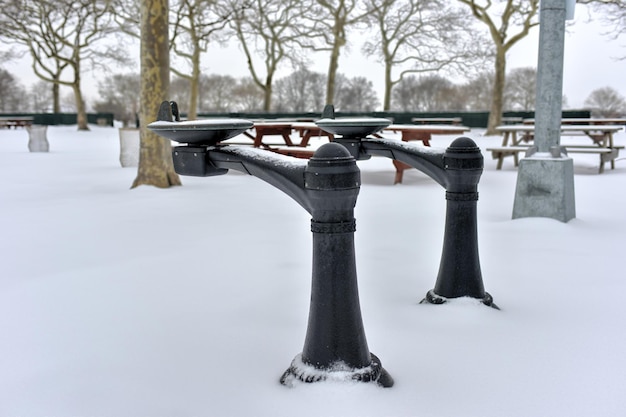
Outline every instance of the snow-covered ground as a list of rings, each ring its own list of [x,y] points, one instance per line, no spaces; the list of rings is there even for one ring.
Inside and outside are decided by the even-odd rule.
[[[391,161],[380,158],[359,162],[363,182],[356,210],[356,245],[361,307],[369,347],[396,381],[393,388],[385,389],[366,384],[326,382],[286,388],[277,381],[303,346],[309,306],[311,247],[309,215],[285,195],[258,179],[235,172],[212,178],[181,177],[185,186],[163,190],[148,186],[129,190],[137,169],[120,167],[117,129],[92,126],[90,133],[71,127],[49,127],[50,153],[28,153],[26,130],[0,130],[0,417],[24,417],[347,416],[483,417],[626,416],[626,272],[626,161],[618,159],[616,169],[597,175],[597,156],[574,155],[577,218],[567,223],[539,218],[511,220],[516,174],[509,157],[503,170],[495,171],[495,162],[485,153],[485,170],[479,186],[479,238],[483,280],[501,311],[463,299],[441,306],[417,304],[434,284],[441,254],[445,206],[443,189],[416,169],[405,172],[404,184],[392,185],[394,173]],[[483,148],[501,141],[473,130],[469,135]],[[432,145],[446,148],[452,137],[436,137]],[[626,133],[618,134],[616,144],[626,145]]]

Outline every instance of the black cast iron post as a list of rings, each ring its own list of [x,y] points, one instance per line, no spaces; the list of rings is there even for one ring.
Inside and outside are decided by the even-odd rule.
[[[228,145],[193,145],[175,147],[172,152],[175,170],[181,175],[208,176],[225,174],[231,168],[261,179],[286,193],[312,215],[311,228],[313,236],[312,287],[308,326],[303,351],[292,361],[291,365],[281,378],[281,383],[291,385],[296,381],[313,382],[328,379],[345,379],[376,383],[384,387],[393,386],[393,380],[381,365],[380,361],[368,350],[361,314],[358,291],[354,242],[355,223],[354,210],[360,188],[360,173],[355,160],[343,146],[335,143],[328,143],[319,148],[308,162],[259,149]],[[164,117],[166,121],[172,121],[165,108]],[[181,129],[180,125],[173,123],[173,129]]]
[[[333,141],[343,144],[356,159],[363,160],[375,155],[397,160],[418,169],[432,178],[446,190],[447,205],[443,248],[440,266],[434,289],[430,290],[422,302],[441,304],[450,298],[469,297],[477,299],[486,305],[498,308],[493,302],[491,295],[485,291],[481,272],[478,247],[477,220],[478,184],[483,171],[483,156],[475,142],[471,138],[462,137],[453,141],[447,149],[424,148],[405,142],[387,139],[363,138],[347,135],[347,137],[336,137]],[[332,111],[326,108],[324,115],[332,117]],[[325,125],[320,124],[323,130]]]

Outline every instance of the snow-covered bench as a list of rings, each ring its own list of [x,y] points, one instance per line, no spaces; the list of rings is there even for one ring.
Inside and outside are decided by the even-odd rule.
[[[567,154],[572,154],[576,153],[581,154],[598,154],[600,158],[599,174],[604,171],[604,165],[607,161],[611,163],[611,170],[615,167],[614,161],[618,157],[620,149],[624,149],[624,146],[602,147],[591,145],[561,145],[562,148],[565,148]],[[509,156],[513,156],[515,166],[518,166],[518,153],[526,153],[532,148],[528,145],[518,145],[516,146],[507,146],[486,148],[487,151],[491,152],[493,158],[498,160],[496,168],[501,169],[505,157]]]

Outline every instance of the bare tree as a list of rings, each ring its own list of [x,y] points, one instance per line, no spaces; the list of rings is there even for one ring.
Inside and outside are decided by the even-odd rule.
[[[626,0],[578,0],[578,3],[591,5],[595,11],[599,12],[604,23],[606,23],[605,27],[611,28],[610,31],[611,36],[615,39],[622,35],[626,34]],[[626,60],[626,57],[621,58]]]
[[[24,88],[15,78],[12,74],[5,70],[0,68],[0,112],[21,112],[26,111],[27,104],[26,101],[27,96]]]
[[[489,111],[491,105],[493,93],[492,93],[494,82],[494,76],[493,72],[484,72],[474,77],[461,87],[466,100],[466,110],[471,111]]]
[[[113,16],[119,30],[132,38],[139,39],[141,38],[141,0],[110,0],[112,5],[112,10]]]
[[[187,113],[189,120],[197,117],[201,68],[201,55],[207,51],[210,42],[221,40],[220,36],[227,25],[231,13],[218,0],[175,0],[172,9],[172,38],[170,44],[172,52],[184,61],[184,66],[188,68],[187,72],[172,65],[171,70],[174,74],[189,81],[189,93]]]
[[[123,126],[126,127],[136,122],[139,113],[140,81],[139,74],[116,74],[105,78],[105,80],[99,83],[99,93],[100,99],[94,105],[95,110],[99,112],[112,112],[115,119],[123,122]]]
[[[170,141],[160,137],[146,128],[147,124],[155,120],[161,103],[169,98],[169,37],[163,35],[168,33],[168,0],[141,0],[141,39],[140,54],[141,60],[140,103],[140,123],[141,133],[139,163],[137,175],[131,188],[141,185],[151,185],[161,188],[167,188],[173,185],[181,185],[180,178],[176,173],[173,166]]]
[[[394,101],[394,108],[398,108],[404,111],[458,111],[465,109],[465,103],[459,87],[449,80],[439,75],[428,75],[419,77],[411,75],[406,77],[395,86],[393,93]]]
[[[410,76],[404,77],[395,87],[392,92],[391,109],[393,110],[406,112],[411,111],[417,111],[419,105],[414,101],[418,95],[418,78],[411,74]]]
[[[617,92],[613,87],[605,87],[593,90],[586,100],[584,104],[592,109],[593,114],[599,117],[623,117],[626,113],[626,101],[622,95]]]
[[[534,109],[535,103],[537,70],[533,67],[524,67],[522,68],[516,68],[508,72],[506,79],[504,98],[504,108],[507,110],[515,110],[530,111]]]
[[[274,109],[278,111],[302,112],[313,111],[321,111],[325,105],[324,92],[326,81],[323,74],[310,71],[305,68],[301,68],[290,75],[277,80],[275,90]]]
[[[233,106],[233,111],[252,112],[258,112],[263,110],[264,106],[265,96],[256,83],[251,77],[245,77],[238,80],[237,84],[234,87],[232,92]]]
[[[105,0],[55,0],[27,1],[6,0],[3,9],[5,19],[2,31],[3,35],[28,48],[33,61],[33,70],[38,77],[57,86],[62,85],[69,86],[74,91],[78,130],[88,130],[86,110],[81,87],[81,78],[84,62],[94,63],[96,59],[110,58],[121,59],[124,55],[118,44],[109,45],[98,48],[103,40],[114,31],[110,9],[110,2]],[[69,79],[63,78],[65,68],[72,70]]]
[[[210,74],[212,75],[201,75],[200,80],[200,88],[199,105],[201,111],[220,112],[229,112],[234,106],[234,91],[237,81],[234,77],[227,75]]]
[[[348,78],[338,73],[337,82],[337,87],[334,100],[336,110],[346,112],[369,112],[373,111],[378,107],[380,103],[371,81],[363,77]]]
[[[170,83],[168,99],[177,103],[180,113],[186,114],[188,119],[193,119],[189,115],[189,107],[188,109],[190,94],[190,80],[186,78],[180,77],[174,77],[170,79]]]
[[[487,53],[477,47],[483,42],[466,35],[466,14],[451,6],[449,1],[441,0],[366,0],[367,20],[370,27],[375,27],[374,35],[364,44],[364,52],[369,55],[380,57],[384,65],[384,76],[385,90],[383,104],[384,110],[390,110],[392,90],[407,74],[433,72],[448,68],[455,64],[462,63],[468,67],[472,67],[471,60]],[[394,77],[393,71],[397,69],[400,73]]]
[[[326,104],[333,104],[336,89],[339,61],[342,49],[348,46],[348,31],[362,21],[366,14],[360,0],[309,0],[301,2],[301,20],[297,28],[300,34],[300,41],[303,47],[322,52],[329,52],[328,70],[326,76]]]
[[[301,0],[247,0],[231,0],[231,10],[234,14],[231,24],[236,33],[246,58],[251,77],[255,84],[264,94],[263,110],[268,112],[271,108],[273,81],[280,64],[287,60],[299,61],[296,56],[300,33],[295,30],[300,13]]]
[[[490,0],[457,0],[469,7],[474,17],[487,26],[495,49],[494,82],[487,130],[486,134],[495,134],[495,129],[501,122],[504,100],[504,93],[506,73],[506,55],[512,46],[529,34],[531,28],[538,25],[538,13],[539,0],[501,0],[494,2]]]
[[[54,111],[53,102],[54,104],[53,91],[49,87],[49,83],[43,80],[39,80],[39,81],[33,84],[30,88],[28,96],[31,103],[29,107],[35,112],[47,112]],[[59,101],[57,96],[57,106],[59,105]]]

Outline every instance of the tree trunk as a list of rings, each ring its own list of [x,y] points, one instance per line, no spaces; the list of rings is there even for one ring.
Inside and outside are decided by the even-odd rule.
[[[506,53],[504,48],[500,45],[496,45],[495,71],[491,106],[490,111],[486,135],[493,135],[497,134],[495,128],[501,124],[503,108],[503,101],[505,80],[506,60]]]
[[[141,0],[141,67],[140,120],[141,136],[138,172],[131,189],[141,185],[151,185],[161,188],[182,184],[173,167],[170,142],[148,130],[145,126],[156,119],[160,103],[168,99],[169,89],[168,0]]]
[[[384,96],[383,111],[390,111],[390,106],[391,96],[393,85],[391,78],[392,64],[389,62],[385,62],[385,91]]]
[[[337,78],[337,69],[339,66],[339,46],[335,45],[330,55],[330,62],[328,66],[328,81],[326,85],[326,104],[333,104],[335,101],[335,82]]]
[[[75,68],[75,78],[72,87],[74,93],[75,101],[77,116],[77,120],[78,130],[83,130],[81,131],[89,130],[88,122],[84,100],[82,94],[80,87],[80,79],[79,68]]]
[[[272,90],[272,83],[273,73],[268,72],[268,73],[264,87],[264,105],[263,110],[268,113],[271,109]]]
[[[334,104],[334,100],[336,81],[336,76],[338,68],[338,64],[340,53],[340,45],[336,39],[331,52],[327,79],[326,104]]]
[[[52,83],[52,88],[53,108],[53,113],[60,113],[60,86],[57,82],[53,82],[55,83]]]
[[[200,51],[198,47],[196,47],[193,54],[192,61],[192,73],[190,81],[190,95],[189,110],[187,116],[187,120],[192,120],[197,118],[197,113],[199,97],[200,66]]]

